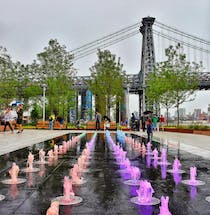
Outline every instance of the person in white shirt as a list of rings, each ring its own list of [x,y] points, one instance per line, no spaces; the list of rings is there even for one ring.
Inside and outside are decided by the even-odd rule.
[[[4,133],[6,131],[6,127],[9,126],[9,127],[13,134],[13,129],[11,123],[12,119],[11,108],[9,107],[7,107],[4,113]]]

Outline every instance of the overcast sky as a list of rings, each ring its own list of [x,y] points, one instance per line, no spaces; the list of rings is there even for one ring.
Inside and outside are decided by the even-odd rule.
[[[143,17],[148,16],[155,17],[158,21],[210,41],[210,0],[111,0],[17,0],[0,0],[0,45],[6,47],[14,62],[18,60],[25,64],[29,64],[36,58],[36,54],[42,51],[47,45],[50,39],[58,39],[59,43],[66,46],[69,51],[80,46],[104,36],[141,21]],[[140,68],[141,44],[141,33],[127,40],[117,44],[109,48],[112,53],[120,57],[125,69],[127,73],[134,74],[139,72]],[[210,105],[210,91],[200,92],[195,101],[185,105],[189,111],[199,107],[206,111],[209,103]],[[96,60],[95,54],[77,61],[75,66],[78,70],[78,75],[89,75],[89,68],[93,65]],[[138,105],[135,97],[131,96],[131,111],[137,110]]]

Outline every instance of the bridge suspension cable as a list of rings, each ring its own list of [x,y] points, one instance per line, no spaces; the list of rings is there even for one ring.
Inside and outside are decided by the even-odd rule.
[[[75,49],[71,50],[71,53],[74,54],[76,60],[80,58],[84,57],[95,52],[96,52],[96,50],[100,48],[104,48],[131,37],[140,32],[138,30],[137,32],[137,27],[139,27],[140,23],[136,23],[136,24],[129,26],[113,33],[96,40],[81,46]]]
[[[113,38],[112,40],[108,40],[106,43],[102,43],[98,45],[96,44],[92,46],[91,46],[87,49],[85,49],[79,52],[74,54],[75,57],[74,60],[77,60],[81,58],[85,57],[91,54],[96,52],[98,48],[99,49],[102,49],[108,47],[124,40],[134,36],[135,35],[139,34],[139,32],[140,31],[136,30],[134,31],[133,31],[127,34],[123,35],[119,37]]]
[[[196,41],[202,43],[207,44],[205,45],[210,45],[210,41],[205,40],[201,38],[190,34],[180,30],[174,27],[169,26],[157,21],[155,21],[154,24],[154,26],[156,26],[163,29],[170,31],[177,34],[181,36],[183,36]]]
[[[192,44],[176,38],[163,33],[163,32],[158,31],[153,29],[153,33],[166,39],[182,44],[186,46],[200,51],[203,52],[210,54],[210,50],[206,49],[202,47],[197,46]]]

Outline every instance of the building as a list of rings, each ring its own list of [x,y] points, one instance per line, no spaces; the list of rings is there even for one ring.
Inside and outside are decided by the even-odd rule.
[[[207,110],[208,115],[207,118],[207,120],[210,124],[210,103],[208,106],[208,112]]]
[[[201,109],[194,109],[193,115],[195,120],[199,119],[201,114]]]

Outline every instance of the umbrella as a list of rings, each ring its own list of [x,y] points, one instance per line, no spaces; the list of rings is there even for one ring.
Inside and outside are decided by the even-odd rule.
[[[103,119],[108,121],[111,122],[110,118],[109,117],[105,115],[104,117],[103,115]]]
[[[23,104],[23,102],[19,101],[14,101],[10,102],[9,106],[18,106],[19,104]]]
[[[154,112],[152,111],[146,110],[148,111],[143,112],[143,114],[147,115],[148,114],[152,114]]]

